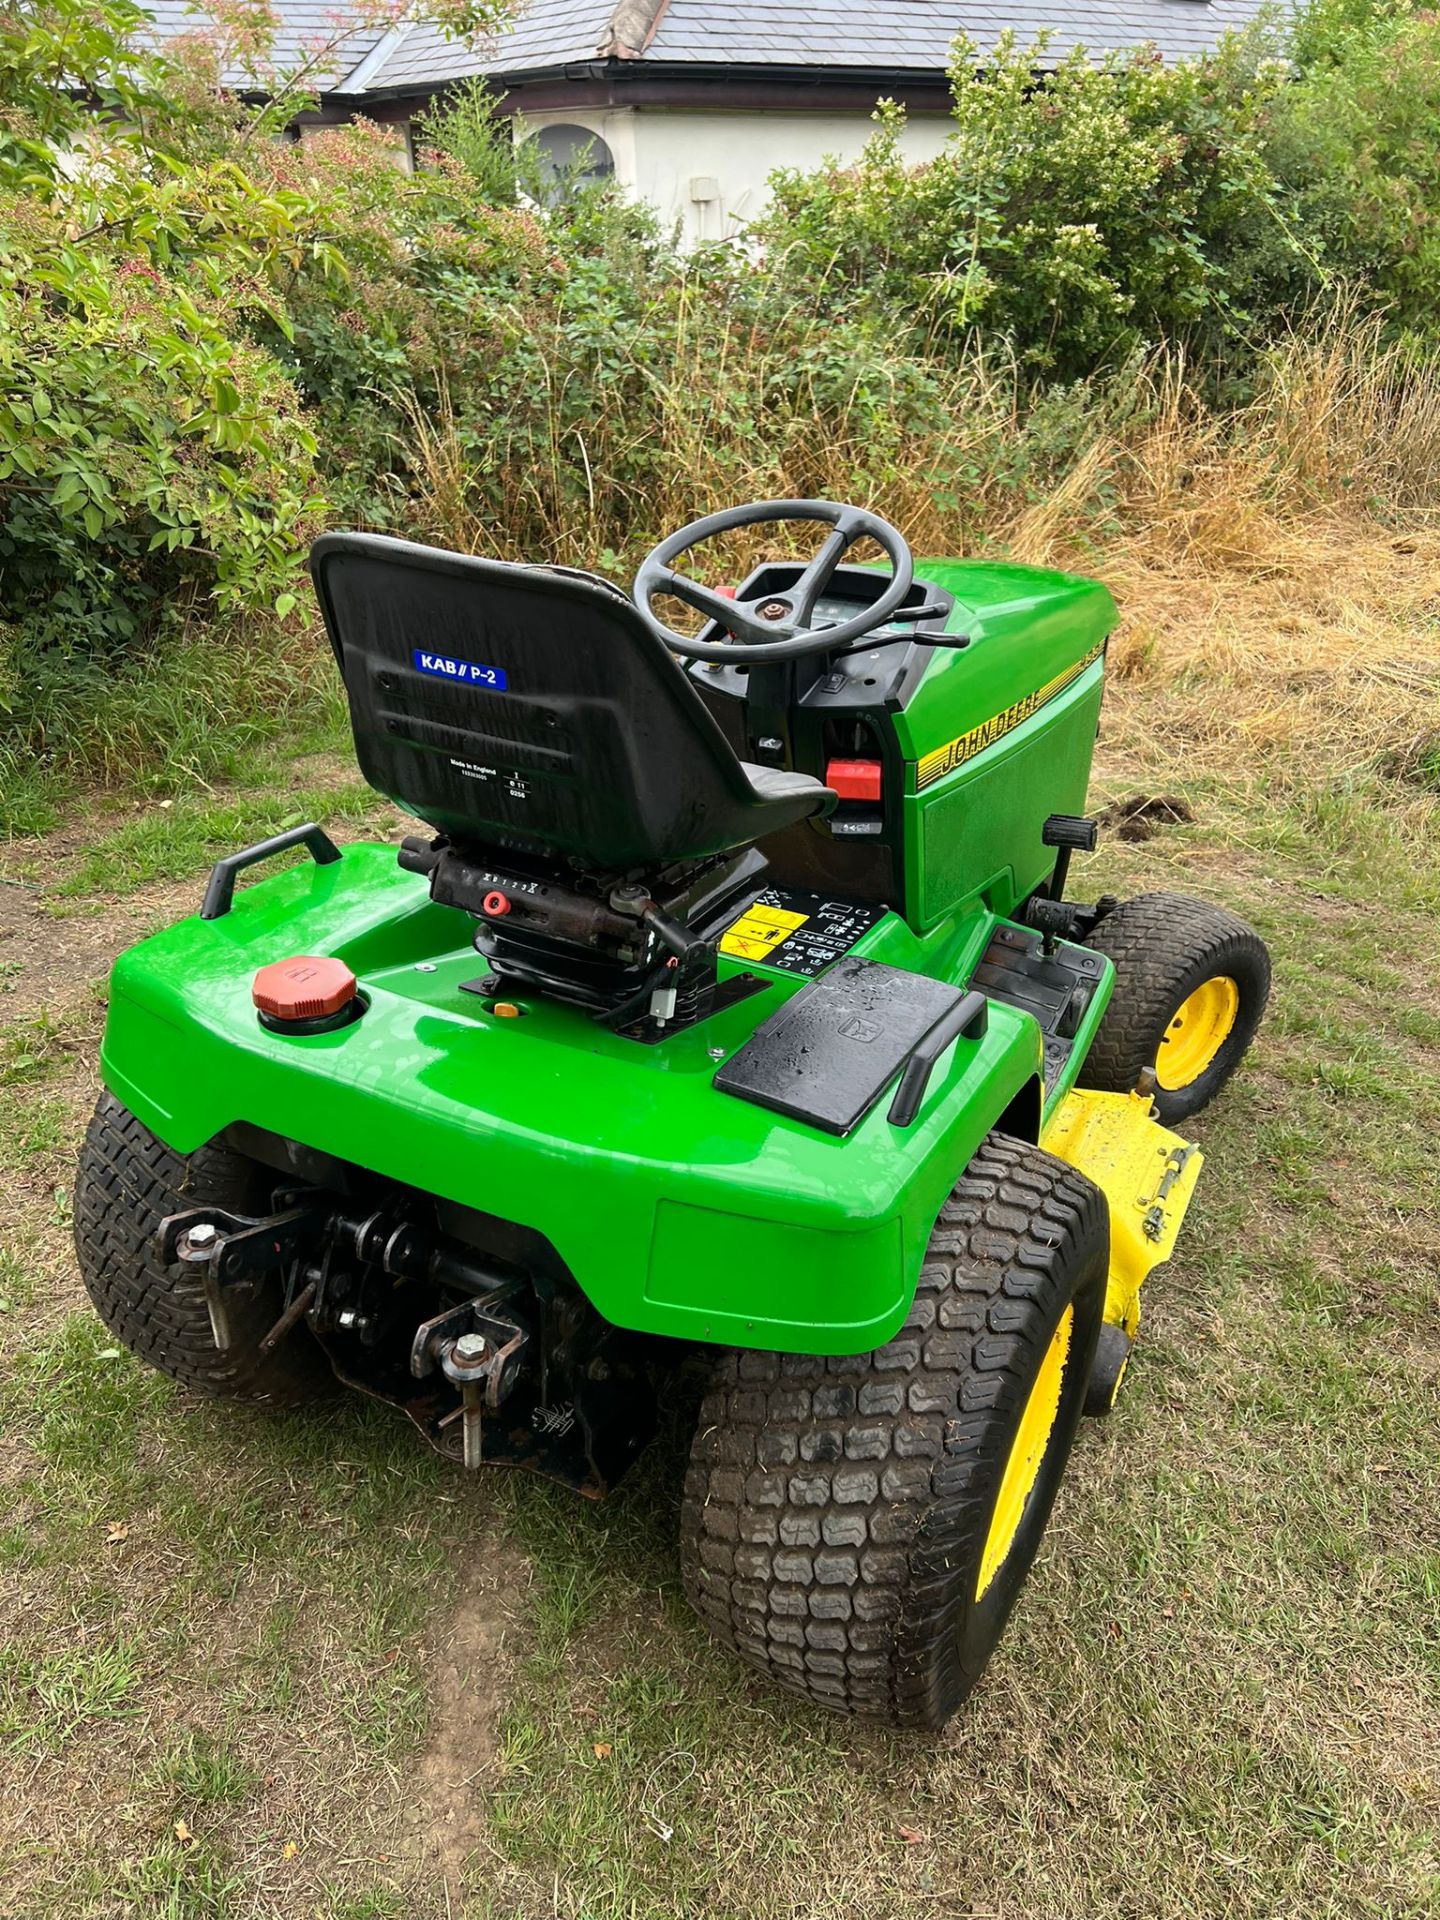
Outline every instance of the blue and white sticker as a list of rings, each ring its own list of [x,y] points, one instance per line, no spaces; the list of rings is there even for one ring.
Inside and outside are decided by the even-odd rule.
[[[412,655],[414,666],[419,672],[465,684],[478,684],[493,690],[502,691],[507,689],[507,675],[503,669],[418,649],[414,649]]]

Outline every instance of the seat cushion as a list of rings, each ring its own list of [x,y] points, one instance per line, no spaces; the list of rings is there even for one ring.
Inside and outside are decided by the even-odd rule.
[[[814,804],[807,809],[809,813],[830,812],[838,801],[835,793],[814,777],[797,771],[770,767],[741,761],[742,770],[759,797],[765,804],[789,806],[802,799],[813,800]]]

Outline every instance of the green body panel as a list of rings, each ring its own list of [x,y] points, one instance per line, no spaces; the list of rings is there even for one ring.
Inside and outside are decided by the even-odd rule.
[[[916,926],[931,928],[964,901],[978,897],[1002,916],[1009,916],[1051,875],[1056,853],[1040,839],[1045,819],[1053,813],[1083,814],[1102,694],[1102,667],[1097,661],[1070,687],[982,753],[906,799],[905,886]]]
[[[432,1193],[531,1227],[548,1238],[599,1311],[619,1325],[701,1340],[816,1352],[862,1351],[888,1338],[905,1314],[936,1211],[986,1131],[1038,1071],[1039,1032],[1026,1015],[996,1005],[983,1041],[960,1041],[938,1067],[916,1123],[902,1131],[888,1125],[885,1098],[843,1141],[714,1089],[715,1049],[728,1056],[801,980],[763,968],[770,989],[652,1047],[614,1036],[571,1008],[535,999],[524,1018],[503,1019],[460,987],[478,968],[466,915],[430,904],[423,880],[398,869],[391,846],[358,845],[333,867],[300,866],[242,890],[224,919],[188,919],[129,950],[115,968],[101,1067],[108,1087],[172,1148],[187,1153],[236,1121],[248,1122]],[[273,1034],[259,1026],[249,998],[253,972],[273,959],[308,950],[335,953],[353,968],[370,1008],[353,1026],[305,1039]],[[856,950],[891,963],[963,978],[985,945],[994,918],[979,910],[923,943],[893,914],[873,927]]]
[[[359,845],[332,866],[297,865],[242,889],[222,919],[187,919],[133,948],[116,963],[101,1065],[107,1086],[165,1142],[184,1154],[240,1121],[544,1235],[601,1314],[621,1327],[709,1342],[814,1353],[861,1352],[885,1342],[904,1319],[938,1209],[988,1130],[1009,1110],[1034,1109],[1042,1058],[1040,1030],[1028,1014],[994,1001],[984,1039],[957,1041],[938,1061],[916,1121],[902,1130],[887,1121],[888,1092],[843,1140],[716,1090],[716,1070],[804,979],[750,962],[768,988],[650,1046],[613,1034],[570,1006],[527,995],[524,1016],[504,1019],[461,986],[480,970],[468,915],[430,902],[425,879],[398,868],[393,846]],[[997,924],[1052,868],[1039,828],[1048,812],[1081,810],[1100,693],[1101,663],[1086,664],[1115,618],[1109,595],[1093,583],[1018,568],[931,563],[918,570],[960,600],[950,628],[972,636],[965,650],[937,650],[894,726],[906,758],[904,916],[888,911],[853,951],[958,984],[967,981]],[[358,1023],[310,1038],[276,1035],[259,1026],[249,991],[258,967],[303,952],[337,955],[353,969],[369,1008]],[[920,785],[914,763],[1069,675],[1038,711],[1017,714],[957,766]],[[1051,1103],[1077,1074],[1111,990],[1108,968]]]
[[[1103,645],[1118,616],[1112,596],[1102,584],[1080,576],[1021,566],[927,560],[917,564],[916,576],[953,595],[956,603],[946,630],[970,638],[965,649],[936,649],[917,688],[892,723],[907,768],[903,841],[905,912],[911,924],[924,931],[975,899],[1007,917],[1049,877],[1056,856],[1039,837],[1048,814],[1083,812],[1103,688]],[[926,756],[935,756],[955,742],[959,764],[926,780]]]
[[[962,650],[936,649],[918,688],[895,719],[897,734],[907,759],[916,761],[940,745],[985,723],[1044,686],[1102,643],[1119,617],[1111,594],[1101,583],[1084,577],[1045,569],[989,563],[927,560],[916,563],[916,576],[952,595],[957,603],[946,630],[969,635],[970,645]]]

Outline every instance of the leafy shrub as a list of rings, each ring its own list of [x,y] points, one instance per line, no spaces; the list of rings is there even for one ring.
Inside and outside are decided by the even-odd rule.
[[[1150,51],[1093,59],[1079,48],[1041,79],[1046,40],[1024,49],[1010,33],[983,60],[962,37],[952,65],[954,132],[934,162],[907,166],[897,144],[903,117],[892,105],[880,109],[877,131],[856,166],[782,175],[761,232],[774,257],[833,310],[862,310],[880,302],[924,342],[948,352],[978,336],[1007,343],[1032,382],[1076,379],[1161,341],[1184,346],[1213,393],[1250,379],[1267,344],[1323,307],[1371,307],[1434,349],[1440,339],[1440,21],[1408,0],[1314,0],[1293,18],[1264,17],[1199,61],[1167,67]]]
[[[307,209],[303,197],[272,192],[224,157],[183,165],[175,145],[185,114],[158,121],[168,139],[157,141],[149,109],[170,72],[164,60],[126,62],[122,38],[134,19],[129,7],[91,9],[78,0],[56,0],[33,17],[0,15],[0,64],[12,92],[0,152],[0,356],[7,391],[0,407],[0,582],[10,615],[30,619],[38,638],[71,636],[78,645],[131,639],[151,626],[159,610],[200,593],[224,604],[258,606],[285,594],[294,577],[301,537],[323,514],[311,432],[284,369],[252,336],[260,315],[283,319],[277,292],[280,268],[298,241]],[[56,62],[71,58],[69,32],[82,26],[81,52],[97,69],[94,86],[126,119],[98,119],[73,102],[68,130],[53,100]],[[133,76],[120,89],[108,88],[110,72]],[[141,74],[151,96],[135,97]]]
[[[128,639],[164,604],[204,591],[221,604],[266,604],[289,587],[301,534],[323,511],[314,464],[315,443],[296,394],[275,360],[247,338],[243,310],[256,302],[249,270],[241,279],[232,263],[190,259],[194,281],[157,268],[152,249],[66,236],[59,220],[0,200],[7,241],[0,259],[0,355],[7,393],[0,403],[0,577],[9,608],[31,610],[40,627]]]
[[[1211,61],[1166,68],[1151,51],[1094,59],[1078,48],[1037,86],[1046,41],[1024,49],[1009,31],[983,63],[965,37],[957,40],[951,74],[955,128],[941,156],[925,166],[906,165],[897,142],[904,118],[894,104],[881,107],[878,129],[855,168],[779,176],[774,207],[760,228],[775,255],[853,307],[880,303],[925,335],[953,342],[979,332],[1008,340],[1032,376],[1073,380],[1160,338],[1197,338],[1218,349],[1245,327],[1247,315],[1217,256],[1216,241],[1272,217],[1274,190],[1263,156],[1263,119],[1284,79],[1283,69],[1236,43]]]
[[[339,513],[384,525],[403,517],[407,417],[413,406],[433,413],[444,391],[491,383],[504,356],[513,303],[537,281],[545,287],[565,269],[539,215],[515,205],[486,203],[461,158],[441,151],[415,175],[397,168],[388,134],[363,120],[294,146],[271,145],[245,162],[281,199],[305,198],[316,211],[315,237],[324,248],[301,256],[285,279],[285,309],[261,325],[262,335],[308,402]]]
[[[1404,0],[1317,0],[1299,19],[1295,45],[1296,77],[1274,102],[1267,137],[1267,159],[1281,187],[1282,207],[1298,243],[1350,297],[1384,312],[1392,324],[1432,349],[1440,342],[1440,32],[1440,21],[1431,9],[1418,10]],[[1294,310],[1293,288],[1283,281],[1272,297],[1273,308]]]

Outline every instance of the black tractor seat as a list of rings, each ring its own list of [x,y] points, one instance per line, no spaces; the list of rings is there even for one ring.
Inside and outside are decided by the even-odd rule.
[[[359,765],[369,784],[470,852],[530,855],[603,876],[684,867],[724,854],[835,806],[836,795],[809,775],[745,764],[734,753],[680,666],[626,597],[606,582],[568,570],[512,565],[371,534],[333,532],[314,543],[310,569],[347,692]]]

